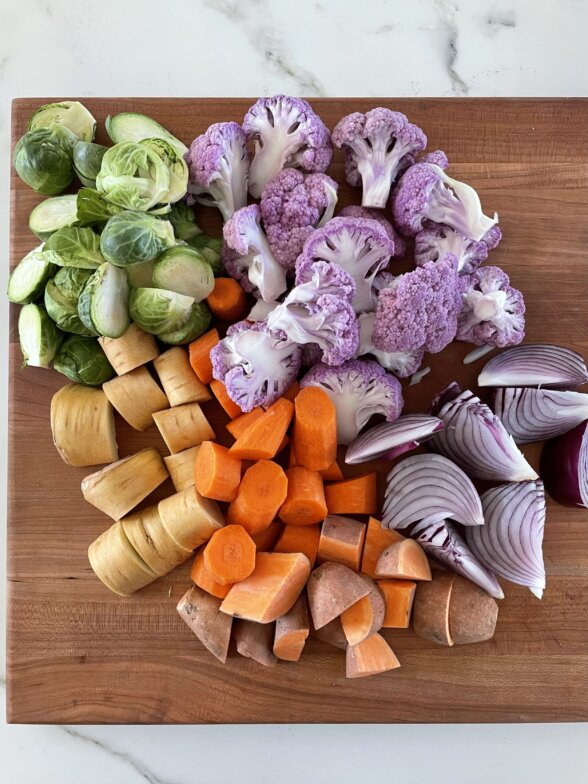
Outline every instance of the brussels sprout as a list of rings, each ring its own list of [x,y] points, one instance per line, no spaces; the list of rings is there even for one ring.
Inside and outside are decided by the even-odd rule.
[[[53,233],[48,239],[43,247],[43,251],[52,251],[55,257],[55,262],[61,266],[89,269],[97,269],[104,261],[100,249],[100,237],[90,228],[63,228]]]
[[[195,216],[193,211],[184,201],[179,201],[170,208],[169,219],[173,226],[175,235],[178,240],[187,241],[199,235],[202,235],[202,231],[196,222]]]
[[[84,326],[79,317],[78,310],[78,303],[82,290],[94,272],[90,270],[73,268],[61,268],[52,280],[48,281],[45,289],[44,304],[48,314],[58,327],[64,331],[84,336],[95,335],[95,331]]]
[[[103,158],[101,168],[96,179],[96,187],[99,192],[104,193],[105,199],[126,209],[147,211],[159,203],[164,201],[170,187],[170,173],[166,164],[154,149],[139,143],[123,142],[108,149]]]
[[[63,342],[53,361],[53,368],[74,382],[96,387],[100,386],[114,376],[115,372],[96,338],[72,335]]]
[[[155,287],[169,290],[192,297],[196,302],[200,302],[210,294],[214,287],[214,277],[211,267],[202,257],[199,252],[186,245],[172,248],[165,251],[156,261],[153,272],[153,283]]]
[[[167,193],[159,201],[169,203],[174,203],[180,200],[186,194],[188,185],[188,167],[183,157],[179,155],[167,141],[154,138],[141,141],[140,144],[148,148],[158,155],[167,168],[169,173],[170,180]]]
[[[27,304],[21,309],[18,322],[18,329],[21,349],[24,361],[23,366],[30,366],[48,368],[58,349],[64,334],[58,329],[42,306],[34,304]]]
[[[164,139],[171,146],[181,158],[188,152],[188,148],[165,128],[156,121],[145,115],[138,113],[125,112],[112,116],[108,115],[105,122],[107,133],[114,143],[127,142],[138,142],[150,138]]]
[[[226,273],[222,260],[221,254],[222,240],[210,237],[205,234],[201,234],[187,240],[188,244],[199,252],[212,268],[215,277],[223,277]]]
[[[74,179],[74,172],[72,158],[72,153],[75,137],[71,132],[59,125],[54,125],[50,128],[42,128],[38,130],[28,132],[20,138],[15,147],[13,155],[13,163],[16,171],[22,180],[37,192],[50,196],[58,194],[64,190]]]
[[[208,329],[212,317],[211,312],[206,303],[201,302],[193,304],[188,321],[182,326],[174,331],[158,335],[158,338],[163,342],[170,345],[179,345],[189,343],[196,339]]]
[[[102,159],[108,148],[102,145],[90,142],[80,140],[75,143],[73,150],[73,164],[76,175],[83,185],[90,188],[95,188],[96,184],[96,179],[101,167]]]
[[[12,302],[19,304],[29,303],[41,297],[43,290],[48,279],[59,269],[53,262],[54,258],[53,254],[43,251],[43,245],[41,244],[26,255],[19,263],[10,275],[8,283],[8,299]]]
[[[131,265],[125,268],[130,285],[135,288],[148,288],[153,287],[153,271],[155,262],[151,261],[147,261]]]
[[[140,262],[153,260],[165,250],[175,245],[175,240],[171,223],[141,212],[133,211],[125,211],[110,218],[101,235],[100,246],[104,258],[116,265],[123,267]]]
[[[29,131],[50,128],[55,124],[62,126],[72,132],[78,139],[90,142],[94,139],[96,127],[96,120],[84,105],[76,101],[63,101],[65,102],[47,104],[40,107],[31,117],[28,127]]]
[[[107,201],[102,194],[98,193],[95,189],[84,187],[79,190],[77,194],[77,215],[78,221],[81,226],[90,226],[104,224],[113,216],[122,212],[122,208]]]
[[[184,326],[190,317],[194,298],[171,291],[154,288],[138,288],[131,291],[130,300],[130,312],[132,320],[145,331],[156,335],[172,333]]]
[[[99,335],[114,338],[122,336],[126,331],[130,323],[129,310],[129,286],[125,270],[105,262],[90,278],[83,289],[78,302],[78,313],[83,325],[88,329]]]
[[[62,228],[78,226],[77,215],[77,198],[75,194],[50,197],[34,207],[29,216],[29,228],[36,236],[43,240],[47,239],[56,231]]]

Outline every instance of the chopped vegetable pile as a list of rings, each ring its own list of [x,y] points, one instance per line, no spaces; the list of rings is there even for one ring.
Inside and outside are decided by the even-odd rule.
[[[502,238],[497,215],[485,215],[476,190],[446,173],[451,164],[443,150],[426,151],[427,135],[402,113],[380,107],[343,116],[331,133],[306,100],[279,95],[258,100],[239,122],[216,122],[187,146],[152,118],[129,112],[106,118],[110,147],[95,143],[96,120],[82,103],[70,100],[38,108],[14,150],[14,167],[23,181],[46,198],[32,210],[28,225],[38,240],[9,276],[8,298],[21,307],[17,326],[25,366],[56,369],[70,380],[51,401],[51,430],[60,457],[71,466],[104,466],[82,480],[83,498],[113,521],[87,549],[91,566],[106,588],[124,597],[134,593],[194,556],[191,587],[176,606],[180,616],[214,657],[226,663],[232,638],[239,654],[266,666],[299,660],[310,634],[346,652],[346,677],[353,678],[394,670],[401,665],[380,631],[412,628],[422,638],[447,646],[486,641],[493,636],[504,588],[497,578],[525,586],[540,600],[547,585],[542,550],[546,511],[545,490],[561,504],[588,507],[588,394],[573,390],[588,381],[585,359],[568,347],[525,343],[525,301],[504,270],[485,263]],[[475,345],[465,363],[499,347],[478,378],[479,387],[494,387],[492,407],[454,381],[439,392],[427,413],[401,414],[411,386],[429,372],[423,355],[442,351],[455,340]],[[139,432],[155,425],[170,454],[151,447],[119,460],[114,411]],[[361,192],[361,203],[337,209],[338,183],[328,175],[334,147],[344,151],[346,181]],[[223,220],[222,238],[204,235],[193,206],[218,210]],[[546,439],[539,475],[518,446]],[[139,506],[170,476],[176,493],[149,507]],[[393,460],[379,508],[377,462]],[[210,426],[210,404],[222,408],[224,425]],[[411,258],[411,270],[398,272],[397,260]],[[78,177],[78,192],[63,194]]]

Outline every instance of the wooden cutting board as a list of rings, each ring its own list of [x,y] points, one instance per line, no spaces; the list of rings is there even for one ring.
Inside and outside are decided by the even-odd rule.
[[[81,499],[80,480],[91,470],[66,467],[52,445],[49,422],[50,395],[65,382],[56,372],[22,368],[16,329],[17,308],[13,306],[10,336],[9,500],[8,555],[8,720],[12,722],[100,723],[309,722],[472,722],[575,721],[588,719],[588,512],[549,504],[544,546],[548,585],[541,603],[525,589],[506,584],[495,637],[486,643],[449,649],[424,641],[407,630],[385,633],[402,664],[401,670],[361,681],[344,679],[344,654],[317,641],[310,641],[300,663],[267,669],[233,654],[223,667],[200,645],[176,614],[175,605],[189,585],[189,563],[127,600],[113,595],[94,577],[85,555],[89,543],[111,523]],[[549,341],[570,346],[588,355],[588,101],[575,100],[415,99],[320,99],[312,103],[331,129],[343,114],[380,104],[401,110],[427,131],[430,149],[443,148],[449,155],[452,175],[477,187],[487,212],[499,211],[504,240],[490,261],[505,268],[527,299],[527,341]],[[245,99],[91,99],[84,101],[99,121],[98,141],[104,141],[103,120],[108,113],[139,110],[157,119],[187,144],[213,121],[240,120],[252,101]],[[461,362],[469,347],[457,344],[426,360],[433,370],[420,385],[406,391],[406,411],[423,410],[441,387],[454,379],[472,386],[483,361],[466,367]],[[38,243],[27,228],[30,209],[41,199],[12,173],[11,265]],[[155,428],[139,435],[117,420],[121,456],[153,443],[166,453]],[[48,99],[17,99],[13,105],[12,141],[24,133],[30,112]],[[199,220],[209,232],[221,229],[216,215],[203,208]],[[342,184],[340,205],[359,200],[359,193]],[[206,412],[220,432],[225,418],[212,403]],[[341,155],[336,154],[330,173],[343,184]],[[536,463],[538,449],[528,449],[529,458]],[[167,482],[159,496],[173,492]]]

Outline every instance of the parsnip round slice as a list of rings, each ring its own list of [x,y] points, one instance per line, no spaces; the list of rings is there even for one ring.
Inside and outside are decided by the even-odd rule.
[[[171,407],[194,402],[200,403],[208,401],[212,397],[208,387],[199,380],[190,364],[187,351],[178,346],[166,351],[154,360],[154,366]]]
[[[176,491],[179,492],[195,485],[195,466],[196,456],[200,447],[199,445],[188,449],[168,456],[164,456],[164,461],[173,483]]]
[[[130,543],[124,531],[122,524],[119,520],[98,537],[88,548],[88,556],[92,569],[105,586],[115,593],[126,597],[157,579],[157,575],[143,560],[134,549]]]
[[[215,501],[202,497],[194,487],[190,487],[159,502],[158,511],[164,528],[177,544],[187,549],[192,550],[210,539],[213,533],[224,525],[224,519],[219,506]]]
[[[118,460],[118,452],[113,411],[111,404],[102,390],[76,384],[70,384],[60,389],[52,396],[50,417],[53,441],[62,459],[68,464],[79,467],[109,463]]]
[[[170,452],[174,454],[200,444],[206,440],[215,440],[216,436],[198,403],[189,403],[180,406],[176,406],[170,409],[154,413],[153,418]]]
[[[145,367],[139,367],[123,375],[118,376],[108,381],[103,384],[103,391],[119,414],[136,430],[142,431],[153,425],[153,413],[169,408],[169,403],[167,397]]]
[[[124,335],[118,338],[99,337],[99,341],[109,361],[118,375],[122,375],[156,358],[160,353],[154,336],[143,331],[135,323],[131,323]]]
[[[162,524],[156,505],[131,514],[121,520],[127,538],[136,551],[150,568],[159,576],[163,576],[185,561],[192,555],[192,551],[181,546],[167,533]]]

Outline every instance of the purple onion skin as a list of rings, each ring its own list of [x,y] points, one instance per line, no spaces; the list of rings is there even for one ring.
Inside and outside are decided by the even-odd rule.
[[[399,456],[419,447],[423,442],[414,441],[410,441],[403,444],[392,449],[383,455],[381,459],[389,461],[396,459]]]
[[[580,454],[585,433],[588,426],[588,421],[585,421],[572,430],[558,437],[546,442],[541,455],[540,472],[547,492],[555,501],[563,505],[572,507],[585,506],[580,490],[579,471]]]
[[[429,412],[432,416],[439,416],[439,413],[447,403],[458,397],[463,392],[457,382],[453,381],[433,398]]]

